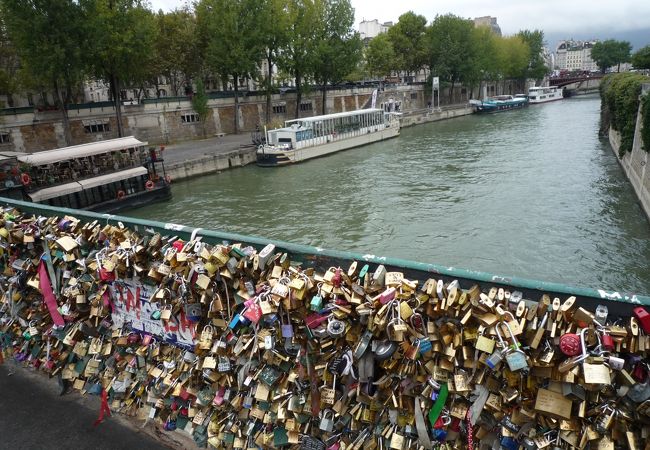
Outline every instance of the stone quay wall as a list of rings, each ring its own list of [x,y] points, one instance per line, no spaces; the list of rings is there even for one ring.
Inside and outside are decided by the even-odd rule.
[[[640,104],[638,113],[632,151],[623,155],[623,157],[619,156],[620,142],[621,138],[619,133],[610,127],[609,132],[609,141],[614,152],[620,164],[633,187],[635,192],[644,211],[650,221],[650,170],[648,170],[649,156],[649,152],[644,149],[641,137],[642,119],[641,106]],[[643,84],[643,95],[650,95],[650,84]]]

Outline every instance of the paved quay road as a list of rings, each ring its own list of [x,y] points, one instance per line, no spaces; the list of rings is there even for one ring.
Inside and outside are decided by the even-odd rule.
[[[491,115],[473,115],[404,129],[397,138],[286,167],[262,168],[252,165],[215,174],[174,182],[170,201],[123,212],[127,215],[340,250],[400,258],[585,287],[650,294],[650,272],[645,261],[650,260],[650,228],[632,189],[607,141],[598,138],[600,98],[594,94]]]
[[[40,373],[35,373],[6,361],[0,368],[0,449],[15,450],[133,450],[162,450],[170,448],[161,441],[155,440],[138,429],[139,423],[130,424],[127,417],[114,414],[96,427],[92,426],[99,413],[99,398],[89,395],[82,397],[77,392],[59,396],[56,380],[49,380]]]
[[[178,162],[182,162],[200,158],[209,155],[215,155],[229,153],[244,147],[249,147],[253,145],[251,139],[250,132],[237,135],[225,135],[221,137],[211,137],[206,139],[189,141],[166,145],[163,154],[164,160],[166,165],[170,165]]]

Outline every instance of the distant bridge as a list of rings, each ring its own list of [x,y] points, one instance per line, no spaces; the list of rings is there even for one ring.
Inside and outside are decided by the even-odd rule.
[[[559,77],[549,78],[549,85],[552,86],[564,87],[575,83],[577,85],[583,82],[588,81],[595,80],[599,80],[604,76],[601,74],[585,74],[587,75],[571,76]]]

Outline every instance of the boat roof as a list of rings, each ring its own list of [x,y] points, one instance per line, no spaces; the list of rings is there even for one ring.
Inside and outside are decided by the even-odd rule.
[[[356,110],[352,111],[316,116],[296,119],[285,121],[286,124],[298,122],[313,122],[344,117],[360,115],[375,112],[383,112],[383,109],[377,108],[370,108],[368,109]]]
[[[132,136],[72,146],[66,147],[18,156],[19,161],[35,166],[49,164],[56,162],[78,158],[117,151],[131,148],[135,148],[147,145],[147,142],[143,142]]]
[[[95,187],[116,181],[118,181],[149,173],[145,167],[138,167],[122,171],[91,178],[45,188],[31,193],[29,195],[33,202],[37,202],[64,195]]]
[[[530,87],[529,90],[529,91],[534,90],[553,89],[557,89],[557,86],[538,86],[534,87]]]

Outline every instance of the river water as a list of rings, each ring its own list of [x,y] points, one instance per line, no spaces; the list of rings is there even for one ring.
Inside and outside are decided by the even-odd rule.
[[[650,227],[607,141],[598,139],[600,97],[587,96],[491,115],[475,115],[403,129],[400,137],[288,167],[268,169],[251,166],[173,183],[173,200],[124,213],[128,215],[329,248],[394,257],[586,287],[650,293]]]

